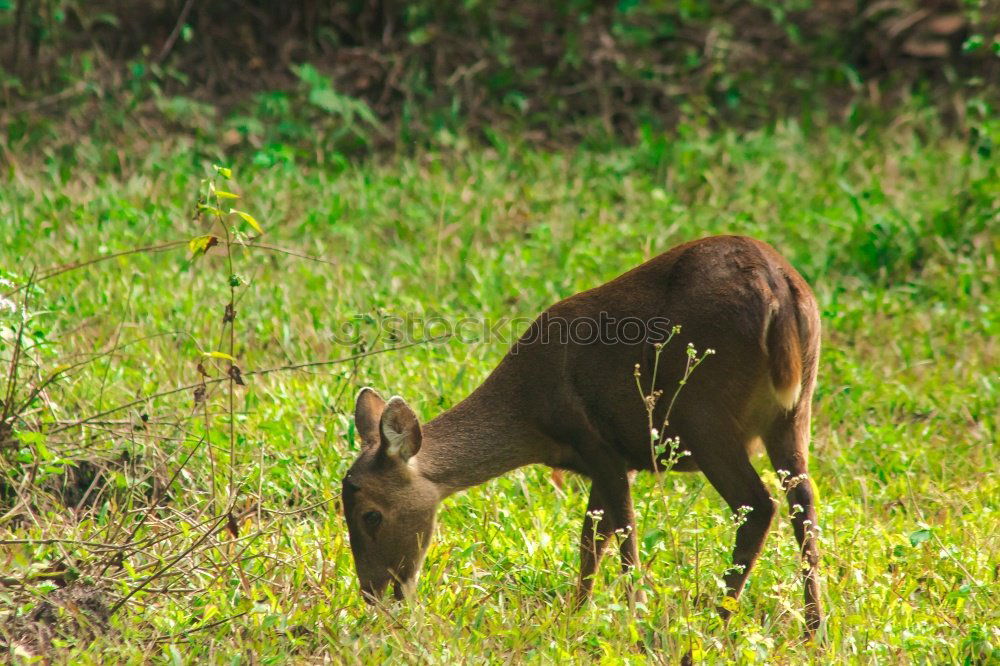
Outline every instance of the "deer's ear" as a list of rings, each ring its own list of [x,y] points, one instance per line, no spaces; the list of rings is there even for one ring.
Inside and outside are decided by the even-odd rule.
[[[364,387],[359,393],[356,400],[355,415],[355,427],[361,439],[363,449],[378,445],[380,441],[379,428],[379,423],[386,405],[386,403],[376,391],[369,387]]]
[[[381,415],[380,428],[380,442],[381,450],[388,458],[404,462],[408,460],[419,451],[422,439],[420,424],[415,414],[402,398],[397,396],[390,399]]]

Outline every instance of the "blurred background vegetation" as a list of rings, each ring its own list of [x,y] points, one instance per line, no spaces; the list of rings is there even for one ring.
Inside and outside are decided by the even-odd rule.
[[[496,132],[515,132],[537,142],[563,143],[583,139],[600,145],[686,124],[755,128],[791,114],[804,121],[863,123],[913,102],[936,107],[948,125],[979,140],[979,123],[993,114],[1000,77],[1000,3],[989,0],[555,0],[548,2],[516,0],[351,0],[342,2],[241,0],[0,0],[0,118],[5,159],[35,147],[69,158],[90,141],[138,129],[137,136],[184,134],[219,152],[250,151],[257,165],[300,159],[326,161],[387,148],[455,142],[457,136],[492,141]]]

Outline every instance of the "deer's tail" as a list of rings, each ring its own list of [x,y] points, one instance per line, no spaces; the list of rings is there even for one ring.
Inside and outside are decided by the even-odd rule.
[[[776,300],[771,303],[769,318],[765,331],[765,347],[768,357],[769,370],[773,388],[777,401],[783,408],[790,410],[798,403],[802,389],[803,369],[802,346],[797,314],[793,303],[781,303]]]

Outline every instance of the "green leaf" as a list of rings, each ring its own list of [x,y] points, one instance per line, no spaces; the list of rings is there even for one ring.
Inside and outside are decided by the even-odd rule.
[[[22,431],[16,433],[17,438],[23,443],[27,445],[35,444],[36,446],[44,443],[46,438],[44,433],[33,431]]]
[[[332,82],[330,78],[323,75],[311,64],[306,63],[304,64],[291,67],[294,72],[307,87],[314,89],[331,88]]]
[[[236,199],[240,198],[240,195],[228,191],[215,189],[215,194],[218,198],[223,199]]]
[[[192,255],[204,254],[209,249],[218,243],[218,238],[213,235],[205,235],[193,238],[189,242],[189,249]]]
[[[654,545],[662,540],[666,534],[664,530],[658,528],[647,531],[643,538],[643,546],[648,552]]]
[[[248,213],[235,209],[230,208],[230,213],[236,214],[240,217],[256,230],[260,234],[264,234],[262,227],[254,217]]]
[[[722,607],[731,612],[735,612],[739,607],[738,601],[734,597],[726,595],[722,600],[720,604]]]
[[[931,537],[931,529],[922,529],[912,532],[909,536],[910,544],[915,547],[921,543],[928,541]]]
[[[323,88],[311,90],[308,97],[309,102],[314,105],[327,112],[336,114],[344,112],[344,106],[342,96],[331,89]]]
[[[213,165],[213,169],[223,177],[227,179],[232,179],[232,172],[230,168],[225,167],[217,165]]]
[[[217,216],[222,217],[224,213],[219,209],[213,206],[207,205],[209,204],[199,203],[198,205],[198,209],[212,214]]]
[[[981,49],[985,42],[982,34],[974,34],[967,38],[962,45],[962,53],[971,53]]]
[[[408,35],[408,39],[412,45],[417,46],[425,44],[431,40],[432,36],[429,30],[425,26],[412,31]]]
[[[203,356],[221,359],[227,360],[235,363],[236,359],[230,355],[220,351],[211,351],[209,352],[204,352]]]

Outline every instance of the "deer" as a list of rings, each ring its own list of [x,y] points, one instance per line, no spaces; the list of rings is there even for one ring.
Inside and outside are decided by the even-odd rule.
[[[803,564],[806,633],[814,634],[822,623],[816,497],[808,469],[812,399],[817,376],[821,332],[818,305],[807,282],[775,249],[760,240],[732,235],[707,237],[680,245],[599,286],[557,302],[537,317],[489,375],[471,394],[424,425],[401,396],[385,400],[369,386],[357,394],[354,418],[361,451],[342,481],[342,505],[362,597],[371,604],[380,604],[390,583],[396,600],[411,599],[435,527],[437,510],[445,498],[525,465],[540,464],[590,478],[590,490],[580,538],[576,605],[588,602],[605,547],[617,536],[622,572],[627,574],[640,565],[631,487],[636,472],[702,472],[733,513],[746,516],[736,530],[731,566],[724,575],[726,596],[738,599],[760,554],[777,506],[750,459],[761,443],[779,477],[799,480],[783,486]],[[670,458],[652,446],[645,404],[636,386],[635,372],[649,378],[655,365],[654,389],[665,390],[676,384],[689,359],[671,343],[657,359],[656,340],[662,341],[664,323],[678,327],[681,340],[716,352],[692,374],[672,406],[665,437],[678,438],[687,455]],[[621,326],[585,336],[583,321],[592,327],[601,321],[653,323],[642,336]],[[548,335],[554,321],[576,325],[578,335]],[[728,621],[733,603],[723,603],[716,609]],[[655,408],[658,420],[668,408],[662,400]]]

